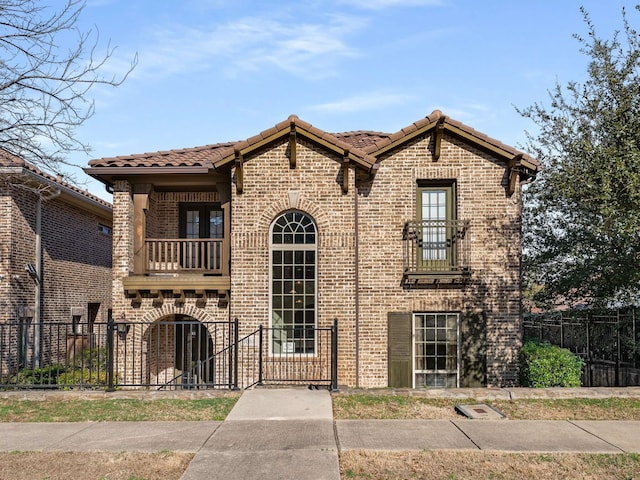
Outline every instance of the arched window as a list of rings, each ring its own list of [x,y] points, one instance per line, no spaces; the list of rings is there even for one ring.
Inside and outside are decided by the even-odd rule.
[[[272,353],[278,355],[298,353],[305,354],[315,354],[317,255],[317,232],[315,224],[309,216],[301,212],[291,211],[281,215],[272,223],[271,242],[271,303]]]

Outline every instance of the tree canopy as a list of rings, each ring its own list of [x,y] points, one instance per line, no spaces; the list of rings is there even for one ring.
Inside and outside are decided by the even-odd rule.
[[[129,70],[120,76],[104,76],[101,71],[115,50],[107,43],[101,55],[97,30],[81,31],[78,26],[78,20],[85,6],[85,0],[69,0],[59,9],[53,9],[36,0],[0,0],[0,147],[52,173],[58,173],[70,152],[89,151],[89,146],[76,136],[76,129],[94,114],[94,102],[88,95],[91,88],[99,84],[115,86],[121,84],[138,61],[134,59]]]
[[[527,148],[541,163],[543,168],[535,182],[525,189],[523,225],[524,241],[524,277],[530,291],[535,291],[535,301],[551,304],[573,306],[580,304],[603,306],[638,304],[640,296],[640,38],[631,25],[629,13],[622,9],[622,28],[609,39],[600,38],[587,10],[581,9],[587,29],[587,36],[574,35],[580,44],[580,51],[589,58],[585,82],[569,82],[565,87],[557,83],[549,92],[549,106],[539,103],[518,111],[537,125],[538,133],[528,136]],[[631,15],[638,19],[640,6],[636,6]]]

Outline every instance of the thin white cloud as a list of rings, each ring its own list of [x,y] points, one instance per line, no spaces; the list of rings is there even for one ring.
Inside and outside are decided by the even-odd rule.
[[[479,121],[479,119],[484,119],[493,117],[494,115],[492,108],[485,104],[474,102],[461,102],[463,103],[446,106],[448,105],[443,105],[437,106],[434,108],[442,111],[442,113],[456,120],[466,123],[474,123]]]
[[[364,26],[363,20],[342,16],[332,16],[324,23],[287,23],[283,21],[254,17],[249,17],[210,28],[186,28],[180,25],[158,30],[153,34],[153,44],[146,49],[139,51],[140,64],[134,75],[190,73],[216,66],[229,75],[235,75],[242,71],[254,71],[267,67],[273,67],[301,77],[322,78],[333,75],[338,60],[357,55],[357,51],[347,44],[346,38]]]
[[[395,106],[406,104],[415,99],[416,97],[402,93],[394,93],[373,92],[365,94],[353,96],[336,101],[311,106],[308,110],[330,113],[348,113],[384,109]]]
[[[440,6],[445,4],[445,0],[340,0],[341,3],[368,10],[379,10],[387,8],[410,7],[433,6]]]

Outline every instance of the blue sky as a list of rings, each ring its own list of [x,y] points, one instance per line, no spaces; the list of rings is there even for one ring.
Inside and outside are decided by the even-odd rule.
[[[68,159],[83,166],[92,158],[97,158],[195,146],[248,138],[293,114],[326,131],[372,130],[394,132],[438,108],[445,114],[503,142],[520,148],[525,142],[525,131],[535,127],[516,112],[514,106],[523,107],[548,99],[547,92],[557,80],[562,84],[584,78],[588,59],[579,51],[580,45],[571,35],[587,32],[579,8],[582,4],[589,12],[600,36],[607,37],[622,27],[621,10],[625,5],[633,24],[640,20],[630,1],[614,0],[277,0],[89,0],[78,25],[83,30],[98,28],[103,47],[109,39],[118,49],[105,67],[106,74],[123,72],[137,51],[139,63],[127,81],[118,88],[99,87],[91,90],[97,113],[76,132],[79,137],[94,148],[91,157],[75,154]],[[89,191],[110,200],[100,183],[88,183]]]

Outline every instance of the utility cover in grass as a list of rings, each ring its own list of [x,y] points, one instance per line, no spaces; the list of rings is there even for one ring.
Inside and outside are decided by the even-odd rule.
[[[471,419],[502,419],[506,418],[505,415],[496,409],[488,405],[484,404],[476,404],[472,405],[456,405],[455,409],[460,413],[465,416]]]

